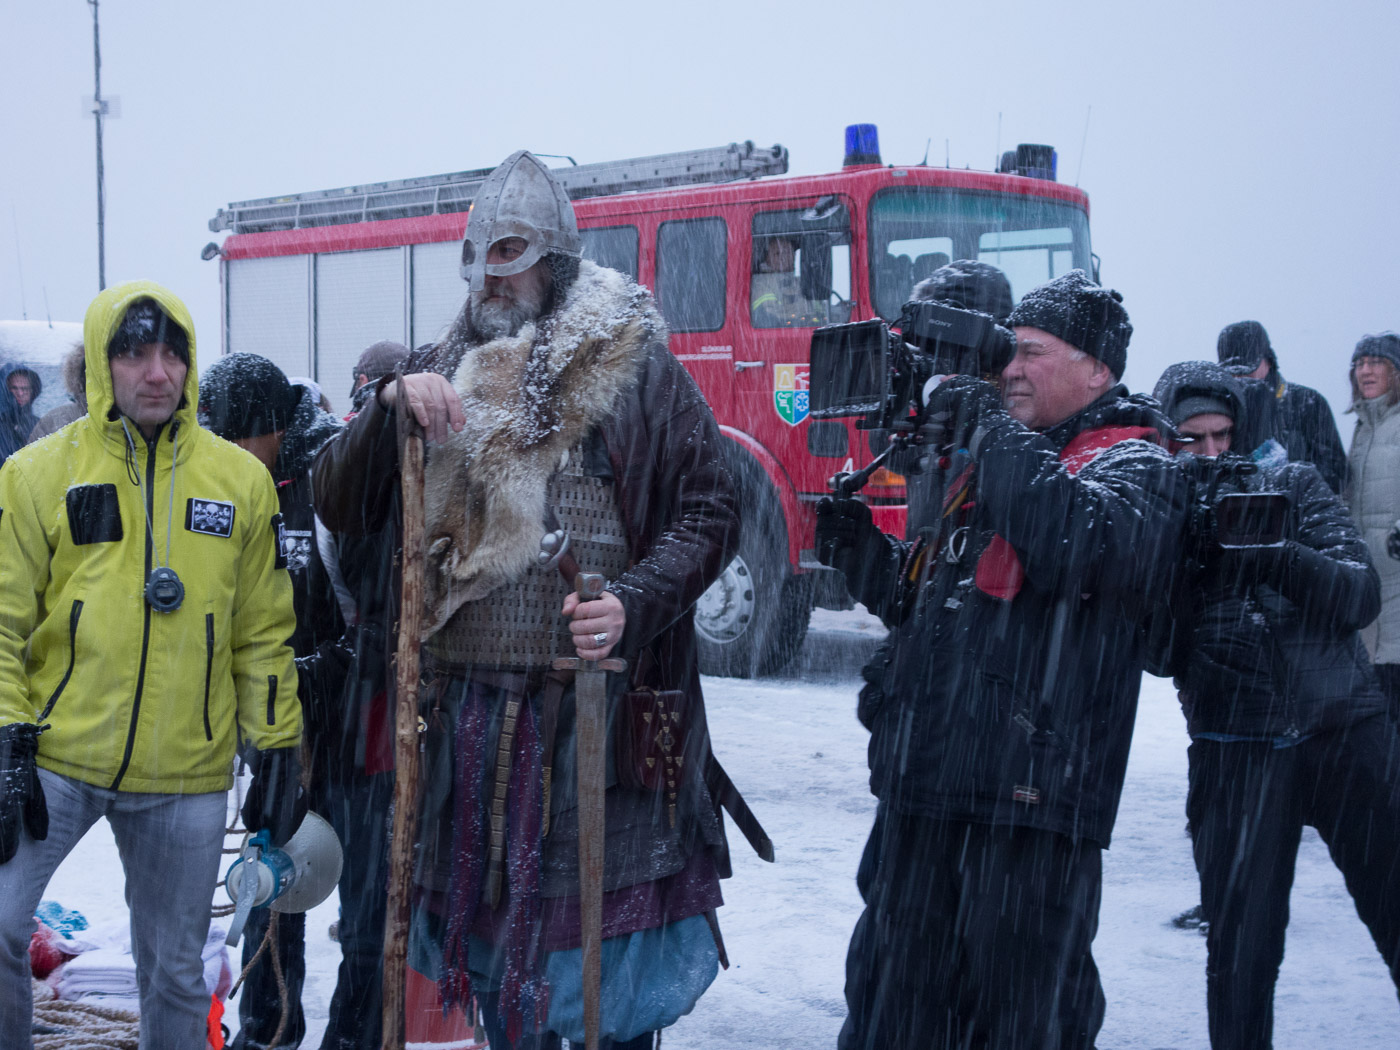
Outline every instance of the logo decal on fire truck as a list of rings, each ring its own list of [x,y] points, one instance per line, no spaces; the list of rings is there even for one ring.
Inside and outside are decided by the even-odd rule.
[[[774,366],[774,403],[777,414],[787,424],[794,426],[805,420],[809,413],[810,398],[809,387],[809,365],[805,363],[779,364]]]

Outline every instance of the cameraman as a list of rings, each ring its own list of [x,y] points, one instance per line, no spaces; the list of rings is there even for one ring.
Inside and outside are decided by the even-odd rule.
[[[1043,1050],[1092,1047],[1103,1017],[1103,995],[1090,949],[1097,925],[1103,847],[1107,846],[1122,785],[1143,665],[1138,638],[1139,606],[1167,574],[1188,518],[1184,477],[1159,442],[1170,429],[1149,399],[1131,398],[1119,383],[1132,330],[1119,296],[1074,271],[1029,292],[1010,316],[1018,347],[997,388],[971,376],[948,380],[931,392],[924,417],[930,446],[955,450],[930,496],[939,502],[918,542],[902,543],[877,531],[864,504],[854,500],[825,501],[819,508],[817,545],[823,560],[845,571],[851,593],[891,624],[893,641],[862,694],[860,715],[873,732],[868,752],[878,813],[856,877],[866,905],[849,947],[842,1049],[976,1045]]]
[[[1003,326],[1013,307],[1013,298],[1009,281],[1001,270],[990,264],[974,260],[955,260],[938,268],[914,286],[911,296],[912,301],[931,301],[988,315]],[[933,492],[942,496],[941,471],[931,470],[905,474],[907,506],[906,539],[916,539],[920,529],[936,524],[943,510]],[[966,467],[965,460],[949,467]]]
[[[1185,575],[1173,589],[1174,642],[1170,663],[1190,732],[1188,814],[1207,930],[1207,997],[1211,1043],[1217,1048],[1271,1047],[1274,987],[1283,953],[1294,864],[1303,825],[1313,825],[1325,842],[1398,986],[1400,977],[1400,798],[1397,781],[1400,740],[1384,716],[1385,700],[1357,632],[1379,609],[1379,583],[1367,547],[1343,505],[1314,466],[1301,463],[1259,468],[1230,452],[1234,428],[1244,423],[1243,397],[1236,379],[1212,362],[1188,362],[1168,367],[1154,391],[1187,443],[1183,454],[1212,459],[1188,464],[1200,493]],[[1266,546],[1222,548],[1211,536],[1216,495],[1239,491],[1284,493],[1290,505],[1284,542]]]

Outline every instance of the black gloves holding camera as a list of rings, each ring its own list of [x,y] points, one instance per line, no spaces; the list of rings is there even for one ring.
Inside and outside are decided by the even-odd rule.
[[[819,561],[842,572],[850,579],[865,572],[875,554],[875,546],[882,542],[882,535],[874,523],[868,506],[857,499],[825,497],[816,504],[815,552]]]
[[[296,832],[308,810],[307,794],[300,784],[301,766],[298,746],[255,752],[249,758],[253,779],[240,812],[245,827],[251,832],[268,829],[272,845],[281,847]]]
[[[12,859],[18,847],[21,825],[35,841],[46,839],[48,829],[48,812],[35,761],[39,736],[47,726],[17,723],[0,727],[0,864]]]
[[[821,562],[842,572],[851,597],[877,615],[883,616],[883,610],[897,590],[899,557],[892,543],[874,524],[870,510],[865,504],[855,499],[825,497],[815,507],[817,518],[815,542],[816,554]]]
[[[970,376],[956,376],[941,383],[929,395],[920,432],[922,443],[937,449],[960,449],[969,447],[979,426],[985,426],[993,416],[1008,421],[999,392],[990,382]]]

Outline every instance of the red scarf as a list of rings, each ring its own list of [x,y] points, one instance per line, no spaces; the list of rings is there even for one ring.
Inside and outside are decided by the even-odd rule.
[[[979,590],[992,597],[1009,601],[1015,598],[1023,585],[1025,574],[1015,549],[1000,534],[994,536],[977,563],[974,581]],[[1141,439],[1160,445],[1160,434],[1155,428],[1140,426],[1102,426],[1081,431],[1059,453],[1058,458],[1071,475],[1075,475],[1109,447],[1126,440]]]

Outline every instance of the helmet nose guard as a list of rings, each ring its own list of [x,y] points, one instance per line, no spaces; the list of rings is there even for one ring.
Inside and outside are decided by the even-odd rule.
[[[537,158],[523,149],[511,155],[487,177],[473,202],[462,247],[460,273],[473,293],[482,289],[487,276],[508,276],[526,271],[549,251],[576,257],[581,256],[581,241],[571,201],[561,184]],[[518,258],[505,263],[487,264],[490,247],[503,239],[516,237],[526,241],[527,249]]]

